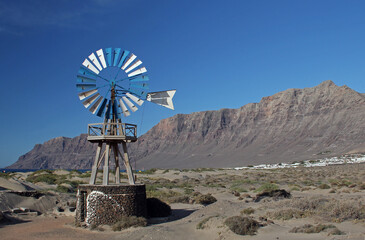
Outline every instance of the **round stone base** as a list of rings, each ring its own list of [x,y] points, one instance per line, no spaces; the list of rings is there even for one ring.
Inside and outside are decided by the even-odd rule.
[[[139,216],[146,217],[147,213],[146,206],[146,194],[145,185],[141,184],[137,184],[135,185],[79,185],[77,195],[76,218],[76,223],[79,224],[84,222],[89,225],[92,224],[98,225],[105,224],[112,224],[118,221],[123,216]]]

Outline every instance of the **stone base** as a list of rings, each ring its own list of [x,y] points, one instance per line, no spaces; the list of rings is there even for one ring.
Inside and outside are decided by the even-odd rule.
[[[79,185],[77,195],[76,218],[76,224],[80,224],[82,223],[99,225],[104,224],[112,224],[118,221],[123,216],[140,216],[145,217],[147,216],[146,203],[146,194],[145,185],[141,184],[137,184],[135,185]]]

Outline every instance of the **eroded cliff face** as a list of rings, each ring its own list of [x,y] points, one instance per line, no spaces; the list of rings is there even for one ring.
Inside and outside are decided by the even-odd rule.
[[[87,141],[87,134],[82,134],[74,138],[58,137],[50,140],[42,144],[36,144],[32,150],[19,158],[17,162],[7,168],[32,169],[56,169],[60,168],[65,169],[88,169],[92,165],[95,154],[95,146]]]
[[[130,152],[132,161],[137,160],[137,169],[154,167],[165,168],[226,167],[245,166],[251,164],[286,162],[311,159],[326,156],[342,154],[353,150],[362,151],[365,141],[365,96],[345,86],[338,87],[330,80],[312,88],[300,89],[290,89],[262,99],[259,103],[250,103],[238,109],[222,109],[218,111],[209,111],[186,114],[178,114],[170,118],[163,120],[138,139],[136,143],[130,144]],[[21,157],[11,168],[91,168],[95,147],[86,141],[86,136],[82,135],[73,139],[63,138],[53,139],[41,145],[36,145],[34,149]]]
[[[365,99],[363,95],[345,86],[340,87],[335,85],[332,81],[326,81],[316,87],[303,89],[290,89],[262,99],[259,103],[248,104],[238,109],[225,109],[187,114],[180,114],[162,121],[143,136],[139,140],[133,148],[137,151],[135,156],[139,159],[139,165],[149,167],[221,167],[244,166],[250,164],[288,162],[323,157],[323,153],[334,155],[345,153],[354,149],[365,142],[365,125],[362,119],[365,119]]]

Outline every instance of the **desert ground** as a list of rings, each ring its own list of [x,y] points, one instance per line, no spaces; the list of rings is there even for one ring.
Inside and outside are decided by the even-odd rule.
[[[210,239],[365,239],[365,163],[357,163],[317,167],[303,167],[271,169],[192,169],[188,170],[168,169],[153,169],[137,174],[137,182],[146,184],[147,197],[157,198],[171,205],[171,216],[147,219],[147,227],[131,227],[117,232],[113,226],[75,226],[74,222],[76,194],[77,184],[88,182],[90,174],[63,170],[22,173],[1,173],[0,178],[0,235],[2,240],[9,239],[160,239]],[[123,181],[127,182],[126,175],[122,174]],[[98,176],[100,181],[102,174]]]

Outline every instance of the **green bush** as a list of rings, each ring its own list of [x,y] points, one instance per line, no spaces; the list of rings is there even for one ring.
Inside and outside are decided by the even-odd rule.
[[[259,188],[254,191],[257,192],[268,192],[273,190],[277,190],[279,188],[276,184],[270,183],[265,183],[263,184],[259,187]]]
[[[14,174],[10,172],[3,173],[5,172],[0,172],[0,177],[7,179],[8,179]]]
[[[243,180],[237,180],[232,183],[230,189],[234,191],[241,192],[239,193],[246,192],[247,192],[247,189],[243,186],[248,186],[246,185],[251,184],[255,183],[251,180],[247,179]]]
[[[70,189],[67,187],[62,185],[58,185],[56,189],[56,191],[65,193],[69,193],[72,192],[72,189]]]
[[[255,220],[251,218],[238,216],[232,216],[234,217],[227,218],[224,223],[231,231],[239,235],[254,235],[259,227],[259,223]]]
[[[87,172],[83,173],[79,175],[78,176],[78,177],[83,178],[90,178],[91,177],[91,173],[90,172]]]
[[[124,216],[112,226],[112,230],[115,231],[119,231],[132,227],[143,227],[147,225],[147,221],[146,219],[142,217],[130,216]]]
[[[26,181],[33,182],[31,183],[43,182],[49,184],[56,184],[56,183],[59,178],[59,176],[52,173],[47,173],[39,175],[32,174],[27,177]]]

